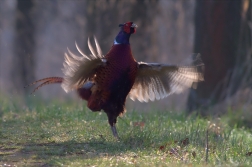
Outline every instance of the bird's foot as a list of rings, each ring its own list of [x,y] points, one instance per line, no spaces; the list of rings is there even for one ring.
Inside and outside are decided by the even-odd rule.
[[[115,126],[111,126],[111,129],[114,137],[118,140],[119,140],[119,137]]]

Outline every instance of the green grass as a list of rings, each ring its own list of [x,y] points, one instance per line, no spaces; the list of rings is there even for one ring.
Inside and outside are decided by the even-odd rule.
[[[220,119],[204,119],[194,116],[186,117],[182,114],[178,114],[167,111],[140,112],[134,111],[128,111],[123,117],[118,119],[117,127],[120,138],[119,142],[113,138],[106,116],[103,112],[92,112],[83,105],[71,103],[67,104],[52,101],[50,105],[46,105],[42,103],[35,103],[30,107],[22,107],[6,101],[0,100],[1,125],[0,130],[0,165],[27,166],[117,166],[212,166],[216,165],[221,166],[252,166],[252,156],[245,155],[252,151],[252,132],[248,129],[228,125],[228,117],[224,117]],[[208,145],[209,149],[207,157],[206,155],[206,131],[208,128]]]

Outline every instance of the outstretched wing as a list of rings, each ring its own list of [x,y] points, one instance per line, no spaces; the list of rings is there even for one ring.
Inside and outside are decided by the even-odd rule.
[[[73,90],[74,90],[82,86],[87,81],[94,76],[97,69],[101,67],[106,65],[106,60],[102,54],[100,47],[96,39],[94,37],[96,47],[96,51],[95,51],[90,43],[89,38],[88,41],[88,46],[92,54],[88,56],[88,55],[84,54],[79,48],[77,44],[76,43],[76,47],[79,52],[82,56],[82,57],[77,56],[74,54],[68,49],[68,53],[65,53],[65,61],[63,65],[64,65],[63,72],[65,76],[62,84],[62,88],[67,92]]]
[[[134,101],[136,99],[142,102],[148,102],[149,100],[153,101],[156,99],[158,100],[164,98],[173,93],[178,93],[182,92],[186,88],[193,87],[195,83],[199,82],[204,80],[202,72],[204,67],[204,65],[201,60],[199,55],[196,59],[193,66],[177,66],[164,64],[154,63],[150,63],[138,62],[139,65],[136,78],[133,86],[129,94],[130,98]]]

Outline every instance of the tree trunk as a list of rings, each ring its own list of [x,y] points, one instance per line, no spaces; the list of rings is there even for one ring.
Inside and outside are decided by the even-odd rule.
[[[35,65],[34,56],[34,28],[33,26],[31,12],[32,12],[33,2],[32,0],[18,0],[17,3],[17,14],[16,18],[15,31],[16,31],[14,45],[15,55],[13,59],[12,76],[13,83],[15,88],[16,88],[17,93],[21,93],[21,94],[25,93],[29,90],[27,89],[22,88],[29,83],[34,80],[34,69]]]
[[[194,52],[202,54],[202,59],[205,64],[204,82],[199,83],[197,90],[191,90],[189,96],[187,104],[188,110],[189,113],[195,110],[199,110],[202,113],[207,108],[217,103],[234,94],[238,89],[240,84],[240,80],[243,76],[242,72],[238,74],[235,71],[235,67],[242,68],[239,62],[244,61],[246,57],[244,53],[240,51],[244,44],[241,40],[245,34],[241,31],[243,23],[242,13],[244,12],[244,3],[249,3],[249,0],[239,1],[220,1],[210,0],[208,1],[196,0],[195,23],[195,31]],[[234,73],[236,74],[234,78]]]

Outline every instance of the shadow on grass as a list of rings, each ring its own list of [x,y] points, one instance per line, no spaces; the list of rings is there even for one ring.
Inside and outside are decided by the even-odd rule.
[[[55,161],[64,161],[78,159],[92,159],[119,155],[129,151],[130,152],[134,152],[137,150],[152,148],[149,146],[143,145],[143,139],[135,136],[130,137],[126,138],[119,141],[113,139],[109,141],[101,137],[97,139],[91,140],[87,142],[68,141],[62,142],[34,143],[28,143],[18,144],[13,146],[18,148],[6,149],[0,149],[2,153],[0,157],[4,157],[3,162],[9,162],[13,163],[22,161],[26,161],[27,164],[32,165],[30,164],[37,165],[42,165],[49,166],[55,164]]]

